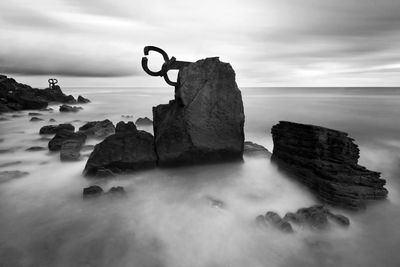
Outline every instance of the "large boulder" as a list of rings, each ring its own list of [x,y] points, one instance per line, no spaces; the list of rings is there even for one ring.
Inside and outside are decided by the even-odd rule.
[[[277,164],[280,168],[303,183],[317,193],[317,196],[324,202],[333,205],[353,209],[357,209],[365,207],[366,201],[386,198],[388,191],[384,188],[385,180],[380,178],[380,173],[366,169],[358,164],[359,152],[358,146],[353,141],[346,133],[317,126],[282,121],[272,128],[272,135],[274,143],[273,153],[271,160]]]
[[[116,126],[115,134],[109,136],[100,143],[96,145],[87,162],[83,173],[87,176],[103,176],[106,171],[110,173],[118,173],[154,167],[156,164],[156,156],[154,146],[154,140],[152,135],[144,131],[137,130],[133,122],[125,123],[121,121]]]
[[[81,127],[79,128],[79,132],[83,133],[89,137],[89,136],[93,136],[97,138],[103,138],[115,133],[115,128],[113,124],[110,120],[106,119],[107,120],[99,121],[92,121],[87,123]]]
[[[216,58],[208,58],[191,64],[180,70],[178,75],[179,85],[175,89],[175,99],[164,105],[153,107],[153,114],[155,142],[159,165],[171,165],[223,161],[237,159],[242,159],[244,142],[244,114],[241,93],[235,81],[235,73],[230,64],[221,62]]]
[[[86,135],[83,134],[78,132],[75,133],[69,130],[61,129],[63,130],[58,131],[54,137],[49,141],[48,146],[49,150],[52,151],[56,151],[61,150],[63,143],[69,140],[75,140],[82,145],[83,145],[86,140]]]
[[[62,142],[61,147],[60,156],[60,160],[63,161],[75,161],[79,160],[81,155],[80,151],[84,142],[83,139],[80,139],[77,138],[73,139],[68,139]]]

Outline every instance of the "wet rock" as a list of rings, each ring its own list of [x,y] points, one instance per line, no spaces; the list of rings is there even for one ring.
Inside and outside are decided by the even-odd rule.
[[[25,150],[28,151],[33,152],[47,150],[45,147],[37,146],[32,146],[34,147],[30,147]]]
[[[55,122],[57,121],[53,118],[51,118],[50,117],[49,122]]]
[[[107,120],[99,121],[92,121],[87,123],[81,127],[80,126],[79,131],[89,137],[93,136],[97,138],[103,138],[115,133],[115,128],[113,124],[110,120],[106,119]]]
[[[35,112],[30,112],[29,111],[28,116],[39,116],[43,115],[43,114]]]
[[[245,141],[244,144],[244,155],[249,156],[256,156],[271,157],[272,153],[269,151],[264,147],[260,145],[249,141]]]
[[[92,102],[88,99],[83,97],[84,96],[79,95],[77,99],[77,102],[80,103],[87,103]]]
[[[124,187],[120,186],[116,186],[118,187],[112,187],[107,193],[107,195],[114,196],[124,196],[126,195],[126,191],[125,191]]]
[[[266,213],[265,218],[266,222],[270,223],[273,226],[283,232],[290,233],[294,232],[293,231],[291,224],[287,222],[287,221],[283,219],[276,213],[274,212],[270,211]]]
[[[143,117],[145,118],[138,118],[135,123],[137,127],[138,126],[152,126],[153,122],[152,120],[147,117]]]
[[[159,165],[171,165],[200,163],[242,159],[244,140],[244,114],[241,93],[235,81],[235,73],[230,64],[221,62],[216,58],[208,58],[193,63],[179,71],[178,78],[180,84],[175,91],[175,99],[164,105],[153,107],[153,112],[155,143]]]
[[[282,121],[272,128],[272,133],[274,144],[273,154],[271,160],[277,164],[279,168],[300,181],[314,191],[323,202],[336,206],[352,209],[357,209],[364,208],[368,200],[386,199],[388,192],[384,187],[386,181],[380,178],[380,173],[369,170],[362,166],[358,165],[359,151],[358,147],[346,133],[317,126],[294,123]]]
[[[40,128],[39,134],[55,134],[59,131],[61,130],[65,130],[69,131],[74,132],[75,128],[72,124],[61,124],[57,125],[47,125]]]
[[[81,149],[82,152],[86,151],[90,151],[94,149],[94,145],[84,145]]]
[[[59,107],[59,109],[60,112],[79,112],[77,111],[84,109],[81,107],[73,106],[65,105],[65,104]]]
[[[44,121],[43,119],[36,117],[32,117],[30,120],[31,122]]]
[[[104,191],[100,186],[96,185],[93,185],[83,189],[83,196],[84,198],[93,197],[97,197],[103,195]]]
[[[69,139],[64,141],[61,145],[60,158],[61,161],[78,161],[80,158],[80,150],[85,140],[81,139]]]
[[[25,176],[29,174],[28,172],[24,172],[16,170],[14,171],[0,171],[0,183],[6,182],[10,180],[20,178]]]
[[[39,109],[39,111],[46,111],[50,112],[54,110],[53,108],[42,108],[44,109]]]
[[[88,160],[83,173],[87,176],[95,176],[104,175],[104,168],[112,172],[110,173],[117,173],[142,169],[147,168],[154,167],[156,163],[156,156],[154,148],[154,141],[152,135],[144,131],[137,130],[133,122],[123,123],[125,122],[119,122],[116,127],[115,134],[109,136],[100,143],[96,145]]]
[[[58,131],[54,137],[49,141],[48,146],[49,150],[52,151],[56,151],[61,150],[62,145],[64,141],[71,140],[75,140],[82,144],[84,143],[86,139],[86,135],[79,133],[80,132],[75,133],[71,131],[62,129],[63,130]]]
[[[326,229],[330,226],[329,219],[333,220],[338,224],[342,226],[348,226],[350,223],[349,219],[346,216],[332,213],[329,209],[322,205],[315,205],[313,206],[299,209],[296,213],[289,212],[284,216],[284,220],[292,222],[299,225],[306,226],[312,229],[322,230]]]

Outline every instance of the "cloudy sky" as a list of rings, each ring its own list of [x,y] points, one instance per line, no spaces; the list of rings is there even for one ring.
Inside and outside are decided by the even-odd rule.
[[[167,86],[161,78],[148,76],[141,68],[140,62],[144,45],[156,45],[181,60],[193,61],[209,56],[220,56],[221,60],[231,63],[236,71],[238,86],[400,86],[400,0],[394,0],[200,0],[165,1],[134,0],[2,0],[0,14],[0,72],[35,86],[46,86],[48,77],[53,76],[58,78],[62,86]],[[162,60],[154,54],[149,60],[155,71]]]

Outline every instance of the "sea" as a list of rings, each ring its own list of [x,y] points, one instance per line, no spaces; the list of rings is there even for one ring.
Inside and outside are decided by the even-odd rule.
[[[346,215],[352,221],[347,229],[332,223],[328,230],[314,231],[296,226],[293,234],[283,233],[272,227],[259,227],[255,222],[256,216],[273,210],[282,216],[287,212],[319,203],[314,194],[297,182],[281,173],[267,158],[245,156],[243,162],[227,163],[141,171],[108,179],[86,179],[82,173],[90,152],[82,152],[82,160],[75,162],[60,162],[59,153],[44,151],[29,152],[25,149],[34,146],[47,147],[48,140],[39,135],[39,129],[53,118],[57,123],[71,123],[77,128],[88,121],[109,119],[115,124],[120,121],[134,121],[140,117],[152,117],[152,107],[170,101],[174,94],[172,87],[158,88],[62,88],[65,93],[88,98],[93,102],[82,105],[83,109],[76,113],[59,113],[57,105],[51,105],[53,112],[41,112],[43,121],[31,122],[27,111],[0,115],[0,189],[0,266],[66,266],[199,267],[267,267],[380,266],[400,266],[400,88],[241,88],[245,113],[245,139],[262,145],[272,152],[271,127],[282,120],[317,125],[347,132],[360,149],[359,164],[379,172],[387,182],[388,199],[370,204],[365,211],[353,212],[332,208],[334,212]],[[83,199],[82,189],[93,184],[99,185],[106,191],[114,186],[124,186],[127,197]],[[18,171],[28,173],[20,178],[8,177],[3,171]],[[97,139],[88,139],[87,144],[94,145],[102,141]],[[152,133],[152,126],[141,128]],[[213,205],[217,199],[221,205]]]

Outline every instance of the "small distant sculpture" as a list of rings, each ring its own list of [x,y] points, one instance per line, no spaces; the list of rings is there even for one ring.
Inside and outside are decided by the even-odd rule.
[[[163,57],[165,62],[164,62],[160,71],[152,72],[148,67],[148,58],[146,57],[142,57],[142,61],[141,63],[143,68],[146,73],[152,76],[157,76],[164,77],[164,79],[167,83],[168,84],[172,86],[177,86],[179,83],[179,81],[174,82],[169,79],[168,75],[168,71],[171,70],[179,70],[184,67],[185,67],[193,62],[179,61],[177,61],[175,57],[173,57],[169,58],[168,54],[163,50],[160,48],[153,46],[148,46],[144,47],[144,56],[148,56],[150,51],[154,51],[160,53]]]
[[[48,78],[49,88],[53,88],[58,82],[58,80],[54,78],[50,78],[49,80]]]

